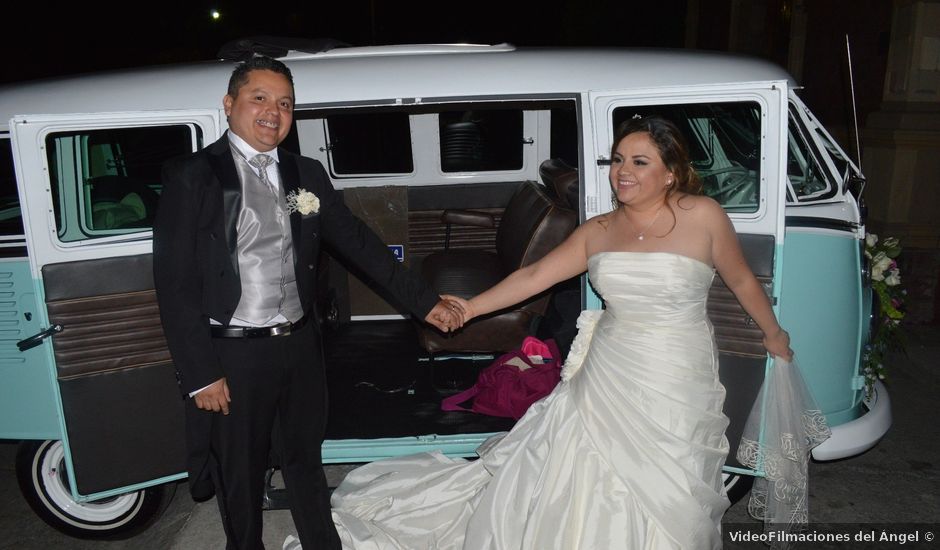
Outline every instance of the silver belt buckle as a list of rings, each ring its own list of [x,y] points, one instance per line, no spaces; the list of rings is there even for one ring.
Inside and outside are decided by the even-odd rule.
[[[289,322],[281,326],[277,326],[271,327],[270,332],[270,336],[278,336],[289,335],[291,332],[291,328],[292,324]]]

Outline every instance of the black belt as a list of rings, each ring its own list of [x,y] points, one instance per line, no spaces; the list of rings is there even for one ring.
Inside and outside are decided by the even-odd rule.
[[[210,332],[212,337],[223,338],[258,338],[282,336],[288,335],[302,328],[307,323],[307,317],[305,316],[293,323],[287,322],[265,327],[249,327],[210,325]]]

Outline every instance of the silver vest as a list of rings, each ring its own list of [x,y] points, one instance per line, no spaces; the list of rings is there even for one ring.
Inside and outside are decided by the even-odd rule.
[[[279,313],[292,322],[299,320],[303,314],[297,288],[292,239],[283,186],[274,189],[259,178],[242,154],[232,145],[233,155],[241,186],[241,208],[237,221],[237,254],[241,287],[241,297],[233,316],[255,325],[265,325]]]

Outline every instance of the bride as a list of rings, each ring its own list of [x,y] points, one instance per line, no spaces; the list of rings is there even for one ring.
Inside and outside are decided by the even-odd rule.
[[[778,324],[765,293],[746,264],[731,223],[719,204],[699,194],[701,185],[690,164],[683,136],[670,121],[653,116],[625,121],[616,133],[609,178],[618,208],[584,222],[563,244],[536,263],[517,271],[492,288],[470,300],[448,297],[467,320],[508,306],[587,270],[592,283],[605,300],[606,310],[584,312],[559,385],[550,395],[533,405],[511,431],[482,445],[479,460],[470,462],[429,453],[371,463],[351,472],[332,496],[333,516],[345,548],[366,549],[720,549],[720,520],[729,503],[723,491],[721,469],[729,449],[724,433],[729,420],[721,413],[725,392],[718,378],[718,362],[712,327],[706,316],[706,296],[716,271],[764,333],[764,344],[769,353],[790,360],[789,336]],[[284,548],[297,548],[289,538]]]

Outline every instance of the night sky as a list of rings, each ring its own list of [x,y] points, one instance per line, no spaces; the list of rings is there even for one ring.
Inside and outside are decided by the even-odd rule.
[[[341,0],[331,2],[276,0],[252,4],[262,9],[237,2],[196,0],[188,2],[73,2],[53,9],[40,0],[20,0],[13,5],[4,5],[3,50],[11,61],[0,75],[0,82],[6,83],[62,75],[136,66],[213,59],[224,42],[257,35],[336,39],[354,45],[469,42],[474,43],[511,43],[521,46],[612,46],[683,47],[686,0],[661,0],[642,2],[603,0],[482,1],[463,3],[444,0],[435,1]],[[218,20],[210,18],[212,10],[221,12]]]

